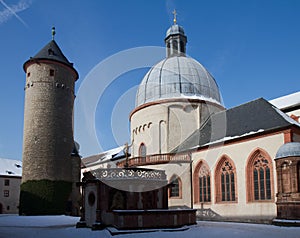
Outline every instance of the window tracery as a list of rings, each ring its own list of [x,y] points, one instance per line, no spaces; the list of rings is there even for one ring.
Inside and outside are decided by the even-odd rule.
[[[247,167],[247,173],[246,175],[248,179],[247,185],[248,197],[248,201],[253,202],[257,201],[261,201],[272,200],[272,162],[267,154],[258,149],[252,154],[249,160]]]
[[[235,166],[232,160],[226,156],[224,156],[220,161],[216,169],[215,177],[216,183],[216,202],[233,202],[237,201],[236,188],[236,179],[237,179]]]
[[[207,166],[203,164],[201,165],[199,172],[199,202],[210,202],[211,200],[211,187],[210,172]]]

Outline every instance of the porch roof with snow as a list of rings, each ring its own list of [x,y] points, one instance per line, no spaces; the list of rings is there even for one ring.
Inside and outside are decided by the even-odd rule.
[[[202,127],[190,135],[183,143],[173,150],[174,153],[178,152],[182,152],[206,146],[244,137],[249,135],[268,132],[289,127],[293,125],[300,128],[300,124],[292,119],[279,109],[262,98],[260,98],[255,100],[230,109],[213,114],[211,116]]]
[[[83,168],[97,165],[110,162],[114,160],[116,157],[121,158],[125,158],[125,156],[124,152],[125,146],[121,146],[107,151],[102,152],[98,154],[89,156],[81,159],[82,165]]]

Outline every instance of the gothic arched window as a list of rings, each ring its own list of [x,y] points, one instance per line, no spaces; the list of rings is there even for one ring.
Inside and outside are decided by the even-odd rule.
[[[147,153],[147,151],[146,147],[144,143],[141,143],[140,147],[139,148],[139,157],[141,157],[145,158]]]
[[[237,200],[236,191],[236,170],[234,164],[232,160],[226,156],[222,157],[224,158],[221,158],[216,168],[215,178],[216,184],[215,183],[216,189],[216,202],[230,202],[235,201]]]
[[[180,198],[181,196],[181,181],[179,177],[175,175],[173,176],[172,177],[170,181],[169,192],[169,197],[172,198]]]
[[[257,149],[250,155],[247,166],[247,183],[248,201],[254,202],[259,201],[272,200],[272,180],[273,182],[272,175],[272,163],[270,158],[267,153],[261,150],[262,149]]]
[[[208,166],[205,161],[200,161],[196,167],[195,169],[194,176],[194,202],[197,203],[207,202],[211,202],[211,180],[210,171]]]

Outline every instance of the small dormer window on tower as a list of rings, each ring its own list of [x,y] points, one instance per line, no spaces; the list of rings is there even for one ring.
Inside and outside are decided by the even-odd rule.
[[[54,55],[54,51],[50,48],[48,50],[48,54],[49,56],[53,56]]]

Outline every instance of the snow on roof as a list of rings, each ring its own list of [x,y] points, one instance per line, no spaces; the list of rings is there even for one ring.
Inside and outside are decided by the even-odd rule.
[[[116,155],[123,151],[125,146],[121,146],[101,153],[100,154],[94,155],[88,157],[82,158],[82,162],[86,167],[90,166],[106,161],[106,162],[111,159]]]
[[[285,113],[283,112],[279,109],[273,106],[273,107],[279,115],[283,117],[285,120],[291,124],[292,124],[296,125],[300,127],[300,123],[299,123],[290,117]]]
[[[209,145],[216,144],[231,140],[244,137],[247,136],[259,133],[264,132],[264,129],[260,129],[257,131],[251,131],[247,133],[242,134],[244,135],[234,136],[226,136],[218,140],[213,141],[202,145],[200,146],[203,147]],[[196,148],[200,147],[198,146],[199,147],[194,147]]]
[[[0,175],[11,176],[22,176],[22,163],[20,160],[6,159],[0,158]]]
[[[241,138],[246,136],[255,134],[260,133],[265,131],[264,129],[260,129],[256,131],[251,131],[247,133],[241,134],[243,135],[233,136],[225,136],[225,137],[218,140],[214,141],[201,145],[201,146],[205,146],[213,144],[215,144],[223,142],[234,139]],[[291,124],[293,124],[300,127],[300,123],[294,120],[286,114],[279,109],[274,106],[272,106],[279,115],[284,119]]]
[[[282,110],[288,108],[294,107],[300,105],[300,91],[298,92],[281,97],[271,100],[269,102],[278,108]]]

